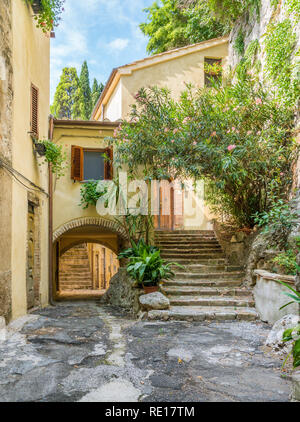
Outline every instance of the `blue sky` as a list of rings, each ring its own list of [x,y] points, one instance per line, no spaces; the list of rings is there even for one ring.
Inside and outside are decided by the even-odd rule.
[[[55,30],[56,38],[51,40],[51,102],[63,68],[68,67],[76,67],[79,74],[84,59],[88,62],[91,84],[95,76],[99,82],[106,82],[112,69],[113,68],[147,56],[146,48],[147,40],[139,29],[139,24],[145,21],[146,15],[142,10],[152,4],[154,0],[66,0],[61,23]]]

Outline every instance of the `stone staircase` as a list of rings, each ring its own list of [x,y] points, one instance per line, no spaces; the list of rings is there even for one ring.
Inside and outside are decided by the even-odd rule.
[[[92,278],[89,261],[87,249],[85,245],[80,245],[75,247],[74,247],[63,254],[60,260],[59,283],[60,291],[81,290],[92,290]]]
[[[175,279],[166,281],[161,286],[161,290],[170,300],[170,310],[164,311],[149,311],[149,319],[165,319],[201,321],[208,320],[254,320],[258,318],[252,294],[250,290],[242,286],[244,273],[241,268],[228,265],[226,258],[218,241],[213,231],[160,231],[155,233],[155,243],[161,250],[162,257],[170,262],[176,262],[182,265],[184,269],[174,266]]]

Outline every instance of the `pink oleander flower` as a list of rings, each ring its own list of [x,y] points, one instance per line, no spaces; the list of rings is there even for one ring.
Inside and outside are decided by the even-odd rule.
[[[230,133],[230,129],[228,129],[227,132],[228,135]]]
[[[227,149],[229,150],[227,151],[231,151],[235,149],[236,147],[236,145],[229,145]]]
[[[171,143],[174,143],[176,141],[173,139],[172,138]]]
[[[259,97],[258,99],[257,97],[256,102],[257,105],[262,104],[262,101]]]
[[[211,136],[213,137],[217,135],[216,131],[212,132]]]
[[[179,130],[180,129],[176,128],[173,130],[173,134],[176,134]]]
[[[235,131],[235,127],[232,127],[231,131],[232,129],[233,133]]]
[[[251,131],[249,131],[248,130],[247,135],[249,135],[253,132]]]
[[[281,171],[280,176],[284,176],[284,173],[282,172]]]
[[[197,144],[196,140],[195,142],[194,140],[193,145],[196,146]]]
[[[261,135],[261,131],[258,131],[257,134],[260,135]]]
[[[165,133],[169,132],[169,128],[165,128],[164,131]]]
[[[188,117],[186,117],[183,121],[184,124],[188,122],[189,120],[190,122],[190,118]]]

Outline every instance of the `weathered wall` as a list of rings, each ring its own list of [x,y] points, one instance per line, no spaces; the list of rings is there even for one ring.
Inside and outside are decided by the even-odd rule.
[[[39,139],[48,139],[48,122],[50,98],[50,38],[43,33],[36,25],[31,8],[22,0],[12,0],[12,7],[13,60],[12,64],[14,69],[13,80],[14,98],[13,103],[13,121],[12,134],[13,138],[12,151],[12,165],[14,169],[41,188],[46,192],[48,191],[48,168],[46,164],[42,164],[42,159],[37,157],[33,147],[33,142],[30,135],[31,107],[31,83],[39,89],[39,105],[38,109]],[[32,186],[25,182],[26,188],[19,183],[13,182],[12,200],[13,204],[12,213],[12,319],[23,315],[27,312],[26,283],[27,253],[28,205],[30,194],[34,193],[38,205],[36,211],[36,220],[35,224],[39,233],[35,240],[35,262],[39,268],[36,268],[40,282],[38,304],[42,306],[48,304],[48,196],[37,189],[32,190]]]
[[[234,69],[242,58],[234,47],[239,33],[243,34],[245,50],[251,41],[258,40],[260,48],[257,53],[256,61],[261,62],[260,77],[266,84],[265,72],[266,54],[264,44],[264,36],[270,22],[281,22],[289,16],[293,23],[293,30],[297,35],[297,42],[294,50],[295,56],[292,60],[296,61],[296,53],[299,49],[300,45],[300,22],[296,23],[293,15],[287,15],[286,0],[279,0],[277,7],[272,7],[270,0],[261,0],[260,16],[258,17],[255,12],[252,14],[247,14],[237,22],[232,31],[230,36],[228,61],[231,67]],[[256,268],[261,268],[268,269],[264,263],[264,259],[267,262],[272,256],[272,251],[268,251],[268,239],[264,236],[258,235],[252,245],[247,265],[247,273],[246,280],[250,285],[256,281],[252,271]],[[300,210],[300,156],[298,162],[295,167],[294,176],[294,184],[292,192],[296,192],[296,202],[295,206]],[[290,236],[299,236],[300,232],[298,225],[293,231]],[[299,114],[297,119],[296,117],[295,123],[296,133],[298,128],[298,139],[299,137]]]
[[[11,0],[1,0],[0,5],[0,158],[11,164],[12,158],[12,139],[11,135],[12,125],[12,102],[13,98],[12,81],[13,72],[12,67],[12,9]],[[4,316],[8,320],[11,314],[11,240],[12,187],[12,183],[11,176],[2,168],[0,168],[0,249],[1,253],[0,264],[0,316]]]

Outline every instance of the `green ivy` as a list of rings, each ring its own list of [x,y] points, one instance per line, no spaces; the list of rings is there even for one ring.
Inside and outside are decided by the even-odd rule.
[[[246,76],[246,72],[253,68],[255,72],[260,70],[260,63],[256,58],[258,53],[260,49],[260,47],[258,39],[257,39],[250,42],[247,47],[244,55],[240,61],[236,68],[237,76],[238,74],[239,79],[243,80]]]
[[[83,184],[80,190],[81,200],[80,205],[83,209],[87,209],[90,205],[95,206],[96,206],[98,199],[102,197],[103,195],[107,193],[107,189],[102,190],[104,191],[99,191],[98,186],[99,181],[90,181],[83,183]]]
[[[245,42],[244,38],[245,36],[243,31],[241,29],[238,33],[238,34],[234,43],[234,48],[239,55],[241,56],[244,54],[245,48]]]
[[[285,4],[287,12],[294,15],[296,19],[296,21],[299,21],[300,17],[300,4],[299,0],[285,0]]]
[[[268,77],[273,81],[277,88],[278,92],[278,97],[282,99],[283,102],[294,103],[298,100],[300,92],[299,89],[299,81],[297,75],[298,71],[295,64],[293,64],[292,59],[297,38],[296,34],[293,30],[292,23],[288,18],[283,21],[278,23],[271,22],[268,26],[264,42],[266,57],[266,62],[265,69]]]

